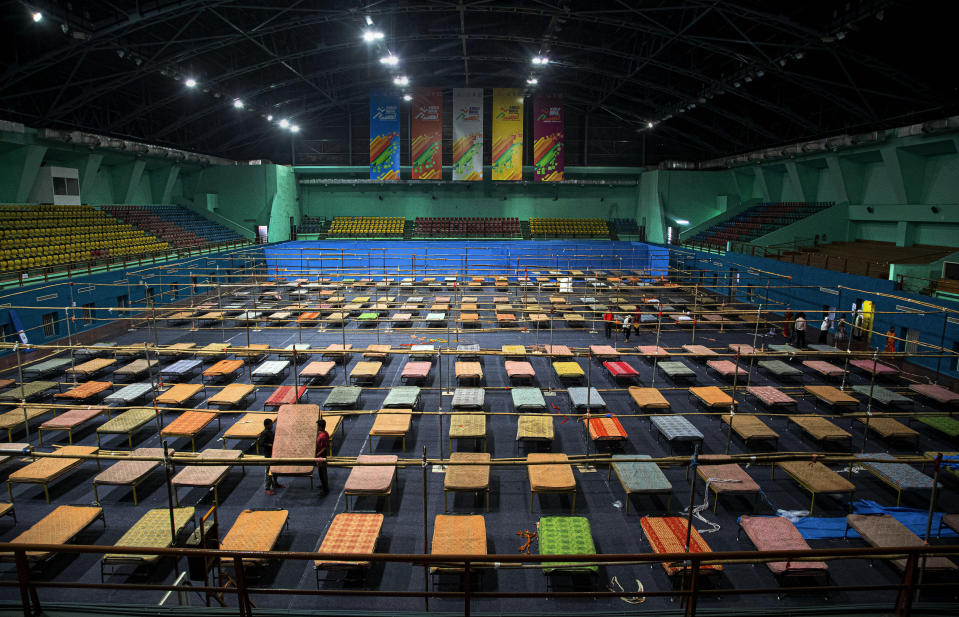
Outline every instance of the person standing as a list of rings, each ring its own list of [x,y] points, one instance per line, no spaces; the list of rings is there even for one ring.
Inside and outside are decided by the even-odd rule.
[[[608,308],[603,315],[603,319],[605,323],[605,338],[611,338],[611,334],[612,328],[614,324],[614,317],[612,312]]]
[[[329,454],[330,437],[326,430],[326,421],[321,418],[317,422],[317,433],[315,453],[315,462],[322,486],[322,491],[321,496],[326,496],[329,492],[329,484],[326,458]]]
[[[794,326],[796,346],[801,349],[805,347],[806,320],[804,312],[799,312],[793,325]]]
[[[895,327],[891,325],[885,335],[885,346],[884,351],[888,353],[896,353],[896,340]]]
[[[258,437],[257,442],[258,451],[266,458],[272,458],[272,449],[275,437],[274,428],[274,423],[272,419],[267,418],[263,420],[264,429]],[[275,496],[275,490],[285,488],[285,486],[279,484],[270,472],[270,466],[264,466],[265,472],[265,492],[267,496]]]
[[[825,344],[827,343],[829,328],[830,330],[830,321],[828,315],[824,314],[820,326],[818,338],[818,344]]]
[[[834,346],[840,349],[845,349],[847,346],[847,334],[845,318],[846,318],[845,314],[842,314],[837,323],[834,341]]]
[[[790,307],[787,306],[784,316],[783,331],[783,336],[788,343],[791,339],[791,334],[790,329],[792,324],[793,318],[793,314]]]
[[[624,333],[626,343],[629,341],[631,329],[632,329],[632,317],[627,314],[623,319],[622,326]]]
[[[638,335],[640,326],[642,323],[642,311],[641,307],[637,307],[636,311],[634,312],[633,319],[633,330],[634,334]]]

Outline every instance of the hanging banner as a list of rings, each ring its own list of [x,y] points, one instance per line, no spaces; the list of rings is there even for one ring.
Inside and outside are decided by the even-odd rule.
[[[443,101],[442,90],[437,88],[416,88],[413,94],[413,99],[410,142],[412,175],[412,180],[442,179],[442,105]]]
[[[491,159],[492,180],[497,181],[522,181],[523,141],[523,120],[524,102],[522,89],[493,88],[493,108],[494,112],[492,124],[493,140]]]
[[[453,180],[480,181],[483,177],[483,88],[478,88],[453,89]]]
[[[534,147],[533,162],[535,171],[534,180],[540,182],[562,181],[564,177],[564,122],[563,99],[558,95],[535,96],[534,103]]]
[[[400,105],[398,96],[390,91],[371,91],[370,98],[370,179],[379,180],[400,180]]]

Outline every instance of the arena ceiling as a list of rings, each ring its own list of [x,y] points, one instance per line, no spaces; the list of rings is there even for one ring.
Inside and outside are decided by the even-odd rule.
[[[117,0],[6,2],[0,68],[0,117],[38,127],[77,129],[238,159],[263,158],[289,163],[292,139],[299,163],[362,164],[366,156],[369,89],[393,86],[394,77],[407,76],[411,87],[521,87],[530,92],[562,92],[567,102],[567,165],[635,165],[668,159],[699,160],[844,132],[862,132],[955,114],[958,90],[951,69],[953,27],[935,4],[869,0],[782,2],[736,0],[576,1],[430,0],[387,2],[235,0],[125,1]],[[275,125],[282,117],[301,129],[295,136]],[[384,34],[380,40],[363,41],[366,30]],[[400,61],[393,67],[379,61],[390,53]],[[532,64],[533,57],[548,57],[547,64]]]

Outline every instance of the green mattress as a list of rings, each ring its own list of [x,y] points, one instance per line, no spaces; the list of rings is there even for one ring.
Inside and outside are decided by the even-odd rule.
[[[918,416],[917,419],[924,424],[943,433],[949,437],[954,438],[959,437],[959,420],[945,416]]]
[[[357,386],[336,386],[331,391],[323,405],[327,407],[352,407],[356,404],[362,392],[362,388]]]
[[[588,519],[584,517],[564,516],[550,516],[540,518],[538,529],[539,555],[545,555],[576,554],[595,555],[596,551]],[[576,562],[543,562],[542,567],[545,574],[559,571],[588,572],[597,572],[599,566]]]

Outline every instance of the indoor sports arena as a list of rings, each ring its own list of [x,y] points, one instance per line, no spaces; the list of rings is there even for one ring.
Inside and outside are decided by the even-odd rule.
[[[959,610],[959,174],[959,96],[932,60],[951,40],[928,9],[887,1],[781,6],[742,0],[718,3],[279,2],[62,2],[10,2],[0,81],[0,475],[0,614],[75,615],[516,615],[955,615]]]

